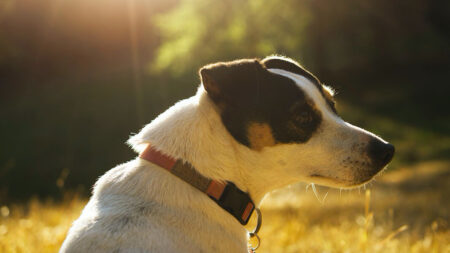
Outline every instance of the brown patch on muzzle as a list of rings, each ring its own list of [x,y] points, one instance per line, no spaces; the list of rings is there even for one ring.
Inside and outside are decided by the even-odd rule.
[[[263,149],[264,147],[268,146],[272,146],[276,143],[272,133],[272,130],[269,124],[263,123],[252,123],[248,126],[247,130],[247,134],[250,145],[251,148],[259,151]]]

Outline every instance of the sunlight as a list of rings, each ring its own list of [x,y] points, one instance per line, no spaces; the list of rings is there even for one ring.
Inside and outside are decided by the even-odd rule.
[[[147,243],[146,215],[154,215],[151,196],[164,207],[168,197],[177,196],[177,213],[161,212],[171,218],[166,224],[177,227],[175,234],[179,236],[184,220],[199,224],[196,219],[176,219],[180,213],[204,215],[222,221],[222,213],[192,208],[181,205],[182,194],[168,194],[167,181],[156,180],[150,186],[155,189],[147,196],[147,179],[136,176],[135,171],[147,168],[125,169],[124,162],[137,158],[139,150],[126,145],[126,140],[175,102],[205,91],[200,100],[179,103],[175,109],[185,106],[194,112],[169,122],[170,128],[148,126],[150,137],[140,147],[145,148],[148,141],[182,160],[191,160],[208,177],[223,177],[240,185],[250,196],[267,194],[258,205],[265,220],[260,232],[261,246],[255,253],[342,252],[349,253],[450,252],[449,201],[450,183],[450,118],[444,115],[450,106],[448,96],[448,33],[444,22],[448,17],[446,1],[411,0],[406,1],[254,0],[0,0],[0,111],[3,148],[0,153],[0,253],[27,252],[57,252],[72,225],[88,201],[96,181],[103,174],[118,176],[109,186],[97,190],[110,189],[127,199],[110,206],[113,211],[129,207],[122,228],[113,233],[126,243]],[[334,124],[309,93],[266,71],[270,63],[250,59],[263,59],[270,55],[285,55],[300,63],[331,87],[324,85],[322,95],[329,99],[336,95],[339,117],[395,144],[395,159],[369,182],[349,188],[331,188],[308,182],[301,182],[267,193],[263,184],[279,185],[316,170],[355,179],[369,172],[359,164],[376,166],[373,146],[367,143],[372,137],[353,139]],[[274,142],[261,150],[252,150],[248,127],[252,122],[269,124]],[[199,68],[217,62],[209,79],[220,91],[216,98],[212,89],[203,89]],[[322,152],[348,155],[347,161],[320,161]],[[143,238],[129,238],[123,234],[127,226],[144,229]],[[313,125],[298,118],[310,109],[320,116]],[[274,178],[262,178],[269,174],[262,167],[288,166]],[[307,76],[305,72],[288,62],[278,62],[277,66]],[[295,155],[288,152],[296,144],[307,150],[290,162]],[[186,129],[194,121],[199,127],[187,135],[173,129]],[[144,194],[132,205],[128,196],[138,192]],[[223,241],[214,236],[208,244],[214,248]],[[294,97],[305,102],[298,108],[290,105]],[[129,175],[142,183],[141,189],[127,179]],[[186,231],[203,231],[205,226],[186,227]],[[253,229],[257,218],[255,214],[245,228]],[[247,59],[236,65],[223,63],[234,59]],[[256,69],[245,71],[246,62],[255,63]],[[271,91],[264,95],[264,104],[260,104],[260,91]],[[288,86],[297,92],[282,94]],[[226,161],[221,165],[205,157]],[[167,120],[171,110],[157,120]],[[122,187],[123,183],[130,182],[131,187]],[[349,159],[355,154],[362,159]],[[246,238],[242,236],[244,253]],[[94,221],[102,225],[99,216]],[[149,208],[142,212],[141,205]]]
[[[137,23],[136,0],[128,0],[128,6],[129,28],[130,45],[132,60],[133,81],[135,92],[135,96],[137,119],[140,125],[144,123],[143,98],[141,72],[140,60],[139,57],[140,53],[139,42],[137,32]]]

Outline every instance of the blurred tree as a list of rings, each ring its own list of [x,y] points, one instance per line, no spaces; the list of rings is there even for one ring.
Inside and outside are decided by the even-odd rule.
[[[338,72],[346,70],[357,71],[372,69],[379,71],[397,66],[417,64],[422,65],[448,63],[449,53],[449,41],[444,31],[440,30],[441,24],[430,22],[431,6],[435,6],[437,1],[418,0],[394,2],[388,0],[372,1],[347,0],[338,2],[325,0],[310,1],[306,0],[271,0],[265,1],[251,0],[247,1],[231,0],[218,1],[198,0],[182,0],[180,4],[170,12],[157,16],[156,21],[162,35],[162,43],[152,64],[152,71],[169,70],[175,74],[181,74],[189,68],[217,60],[229,60],[235,58],[262,56],[275,53],[284,54],[302,60],[310,67],[320,72]],[[448,8],[448,4],[441,3],[442,7]]]
[[[262,57],[275,53],[284,54],[299,60],[324,80],[345,85],[345,100],[365,107],[364,112],[372,116],[377,113],[396,119],[387,129],[392,129],[400,123],[420,128],[420,143],[431,143],[450,128],[450,121],[442,120],[441,108],[448,108],[448,67],[450,63],[450,0],[375,1],[347,0],[223,0],[219,1],[201,0],[82,0],[72,1],[50,0],[0,0],[0,140],[0,196],[27,197],[35,193],[42,195],[56,195],[59,191],[57,183],[62,171],[68,171],[69,175],[63,185],[69,189],[84,185],[87,190],[99,175],[116,164],[131,158],[135,155],[124,143],[131,131],[135,131],[177,100],[193,94],[199,82],[196,72],[201,65],[212,62],[247,57]],[[442,146],[424,152],[417,148],[409,148],[410,155],[404,156],[407,161],[448,156],[448,141],[437,142]],[[391,131],[398,138],[408,138],[397,132]],[[149,64],[150,76],[143,71]],[[361,122],[367,119],[363,113]],[[426,88],[432,83],[433,89]]]
[[[173,73],[180,74],[195,66],[209,62],[220,60],[231,60],[235,58],[262,56],[277,52],[300,58],[305,38],[304,31],[311,19],[311,14],[307,2],[290,0],[284,1],[259,1],[255,0],[249,1],[232,0],[220,1],[195,0],[193,1],[183,1],[174,9],[168,13],[156,16],[156,22],[160,29],[163,40],[152,66],[152,70],[169,70]]]

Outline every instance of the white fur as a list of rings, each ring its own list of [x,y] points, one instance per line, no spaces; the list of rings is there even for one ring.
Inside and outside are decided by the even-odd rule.
[[[282,144],[256,151],[238,143],[229,133],[223,125],[216,107],[201,86],[195,96],[179,102],[160,115],[129,140],[129,144],[138,152],[142,152],[149,143],[166,154],[190,162],[202,175],[218,180],[226,180],[234,182],[240,189],[249,193],[258,206],[265,194],[275,189],[300,181],[315,182],[337,186],[351,185],[355,183],[350,170],[343,167],[342,157],[347,155],[346,150],[356,143],[364,142],[370,134],[346,123],[332,113],[326,105],[324,100],[312,83],[305,78],[283,70],[271,69],[273,73],[289,77],[296,82],[317,105],[324,114],[324,122],[318,132],[305,144]],[[136,158],[111,170],[99,179],[94,188],[93,195],[79,218],[72,227],[59,252],[239,252],[247,252],[247,233],[243,226],[233,217],[221,208],[207,196],[163,169],[140,158]]]

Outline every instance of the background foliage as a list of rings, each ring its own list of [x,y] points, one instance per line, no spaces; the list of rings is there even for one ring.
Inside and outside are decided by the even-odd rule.
[[[95,179],[116,164],[132,159],[135,155],[124,143],[132,132],[137,132],[145,124],[176,101],[192,95],[199,83],[197,71],[200,66],[212,62],[248,57],[262,57],[272,54],[283,54],[298,60],[325,82],[338,90],[338,109],[345,119],[374,131],[394,143],[398,151],[391,169],[430,160],[450,160],[449,76],[450,54],[450,3],[444,0],[376,1],[286,0],[250,1],[232,0],[215,1],[199,0],[139,1],[127,0],[107,1],[3,0],[0,5],[0,198],[3,202],[28,198],[33,195],[59,197],[67,190],[75,190],[88,194]]]

